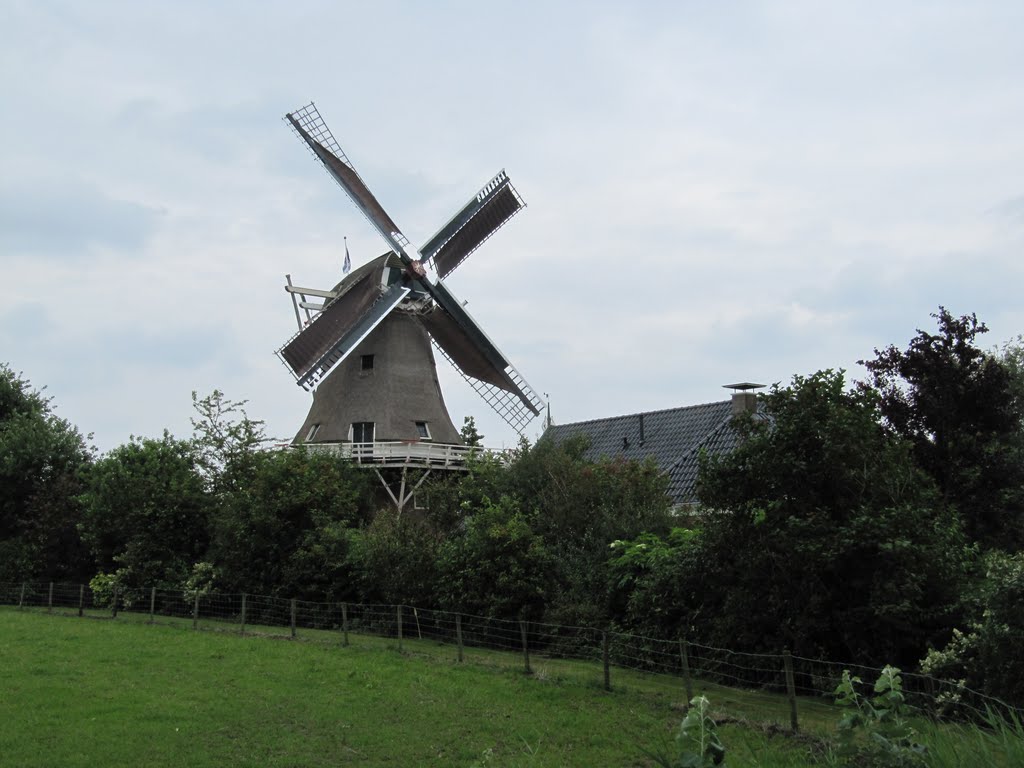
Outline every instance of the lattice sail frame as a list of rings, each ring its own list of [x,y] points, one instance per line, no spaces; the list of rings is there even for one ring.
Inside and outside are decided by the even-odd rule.
[[[457,371],[495,412],[519,434],[523,434],[526,425],[540,414],[545,406],[544,402],[503,353],[497,347],[483,329],[466,310],[462,308],[478,331],[498,353],[506,363],[503,370],[520,392],[511,392],[495,385],[467,375],[446,350],[427,332],[434,347],[453,369]]]
[[[506,172],[503,168],[473,196],[460,211],[420,248],[423,258],[431,262],[437,271],[439,278],[444,278],[454,270],[488,240],[515,215],[526,207],[525,202],[511,183]],[[468,232],[470,239],[454,258],[439,262],[444,251]],[[505,194],[506,209],[504,213],[488,210],[499,203]],[[508,211],[507,205],[510,200],[513,207]],[[490,228],[485,230],[480,229],[481,224]]]
[[[451,367],[460,374],[491,408],[520,435],[531,421],[539,415],[544,403],[517,370],[511,364],[506,368],[506,372],[523,394],[523,397],[472,377],[465,374],[443,348],[430,337],[432,345],[448,362]],[[532,408],[526,406],[524,398],[531,404]]]
[[[313,101],[289,114],[309,136],[325,148],[349,169],[364,187],[368,187],[338,143],[318,111]],[[415,251],[411,243],[397,227],[394,231],[388,232],[364,210],[361,204],[331,172],[322,159],[306,141],[287,117],[283,118],[290,128],[302,142],[312,156],[331,176],[374,228],[378,230],[387,243],[394,242],[407,255]]]

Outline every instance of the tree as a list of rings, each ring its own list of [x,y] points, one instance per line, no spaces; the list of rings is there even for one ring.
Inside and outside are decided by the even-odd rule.
[[[299,448],[286,450],[257,452],[248,457],[248,481],[226,489],[219,498],[211,520],[211,545],[208,559],[217,567],[221,586],[230,590],[320,599],[352,599],[351,547],[355,530],[367,522],[370,495],[368,474],[341,457],[325,452]]]
[[[915,662],[926,642],[949,626],[951,606],[955,603],[961,544],[957,522],[937,504],[933,482],[915,466],[908,443],[886,432],[880,424],[879,395],[866,386],[846,391],[843,372],[823,371],[807,377],[795,376],[790,387],[775,386],[763,399],[768,422],[745,415],[736,422],[745,440],[733,453],[702,458],[698,488],[701,503],[711,510],[704,518],[703,558],[711,591],[704,600],[704,614],[718,617],[713,623],[714,640],[748,647],[791,648],[799,654],[859,660]]]
[[[82,546],[76,526],[80,512],[77,497],[80,488],[79,473],[94,457],[83,437],[73,425],[53,413],[51,400],[4,364],[0,364],[0,582],[44,577],[56,580],[85,578],[91,569],[87,551]]]
[[[550,594],[552,561],[541,537],[533,531],[527,517],[512,498],[504,496],[494,503],[488,501],[468,519],[462,532],[450,538],[441,545],[439,555],[438,590],[441,605],[450,609],[495,618],[516,619],[524,612],[534,617],[539,617]]]
[[[208,537],[207,530],[210,499],[206,491],[199,458],[191,441],[176,439],[165,431],[161,439],[133,438],[96,461],[86,474],[84,490],[80,498],[83,508],[79,530],[102,572],[117,572],[119,584],[124,587],[180,587],[206,552]]]
[[[707,564],[705,538],[700,529],[675,527],[664,537],[647,532],[634,539],[614,541],[610,546],[609,581],[611,613],[620,625],[644,636],[698,637],[707,632],[707,621],[715,619],[714,613],[704,614],[720,602],[715,593],[717,586],[713,581],[714,568]]]
[[[1015,380],[1013,367],[1020,359],[1009,347],[1003,360],[977,347],[975,339],[989,329],[972,314],[955,318],[942,306],[936,315],[938,333],[919,330],[905,351],[892,346],[875,351],[875,359],[861,362],[871,375],[871,385],[881,393],[879,409],[893,432],[911,441],[917,462],[937,483],[943,502],[958,511],[970,539],[988,546],[1018,548],[1024,545],[1024,436],[1022,432],[1024,405],[1020,375]]]
[[[1024,402],[1024,336],[1019,336],[1004,344],[996,356],[1007,369],[1010,375],[1012,396],[1019,402]],[[1019,425],[1024,429],[1024,424]]]
[[[653,463],[608,459],[595,462],[585,459],[586,438],[582,436],[559,443],[543,439],[533,446],[523,439],[517,448],[500,457],[485,454],[470,461],[466,474],[456,483],[431,487],[431,516],[455,531],[481,513],[493,514],[494,505],[517,509],[531,532],[539,536],[551,560],[550,589],[545,602],[549,620],[571,625],[602,624],[607,620],[607,572],[608,546],[615,540],[639,535],[643,531],[668,532],[670,518],[667,479]]]
[[[468,415],[464,420],[464,424],[460,431],[460,435],[463,442],[466,446],[473,447],[481,447],[484,436],[479,433],[476,426],[474,417]]]
[[[508,466],[508,495],[520,500],[534,530],[541,536],[556,565],[554,591],[548,602],[549,620],[558,623],[580,625],[600,625],[608,621],[608,547],[614,540],[636,537],[644,532],[667,533],[670,520],[670,500],[666,492],[667,478],[652,461],[639,462],[617,458],[592,461],[585,459],[586,439],[581,437],[558,444],[542,438],[534,447],[522,446]]]
[[[354,541],[353,560],[358,570],[361,599],[367,602],[377,602],[415,606],[432,606],[437,604],[437,555],[444,537],[428,520],[410,515],[401,515],[391,506],[377,512],[371,523],[359,532]]]
[[[244,484],[249,478],[252,457],[271,441],[265,433],[263,420],[250,420],[245,409],[248,400],[236,401],[230,400],[220,390],[214,389],[210,395],[200,399],[195,391],[191,393],[193,408],[199,416],[190,418],[194,433],[193,438],[199,465],[212,491],[219,492],[233,485]]]

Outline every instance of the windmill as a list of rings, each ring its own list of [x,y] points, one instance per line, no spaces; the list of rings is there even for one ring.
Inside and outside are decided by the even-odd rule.
[[[381,447],[391,444],[457,444],[461,441],[444,405],[431,346],[437,350],[511,427],[521,434],[528,423],[542,412],[543,402],[445,284],[444,279],[525,205],[502,170],[417,251],[359,176],[312,103],[285,116],[291,128],[384,239],[389,251],[345,276],[331,291],[293,286],[288,279],[299,330],[277,352],[300,386],[313,392],[313,404],[293,443],[347,443],[361,447],[361,455],[382,458]]]

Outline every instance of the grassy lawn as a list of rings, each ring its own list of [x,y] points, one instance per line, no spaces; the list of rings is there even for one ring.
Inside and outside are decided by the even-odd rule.
[[[353,765],[610,766],[651,765],[641,749],[668,749],[681,716],[682,694],[678,680],[613,670],[613,692],[602,691],[599,665],[535,658],[533,676],[523,675],[518,655],[467,649],[466,664],[457,664],[453,647],[406,638],[400,653],[393,640],[353,635],[350,647],[340,648],[336,634],[300,631],[300,641],[210,631],[190,632],[191,621],[150,626],[128,613],[114,621],[0,608],[0,654],[4,668],[0,706],[0,764],[16,766],[318,766]],[[729,765],[808,765],[806,745],[741,725],[727,725],[719,730],[729,750]],[[752,719],[789,722],[785,698],[705,686],[717,711]],[[826,704],[800,705],[804,729],[831,728],[836,715]]]

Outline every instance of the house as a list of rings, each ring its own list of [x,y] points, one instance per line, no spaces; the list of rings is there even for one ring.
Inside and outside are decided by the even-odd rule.
[[[698,503],[696,488],[699,454],[703,450],[713,455],[730,452],[739,444],[740,437],[732,425],[733,417],[746,412],[758,413],[757,397],[753,390],[763,386],[746,382],[725,387],[734,390],[731,399],[704,404],[549,426],[542,439],[561,442],[578,435],[587,436],[589,443],[583,457],[592,460],[617,457],[641,461],[650,457],[669,478],[668,492],[676,508],[690,507]]]

